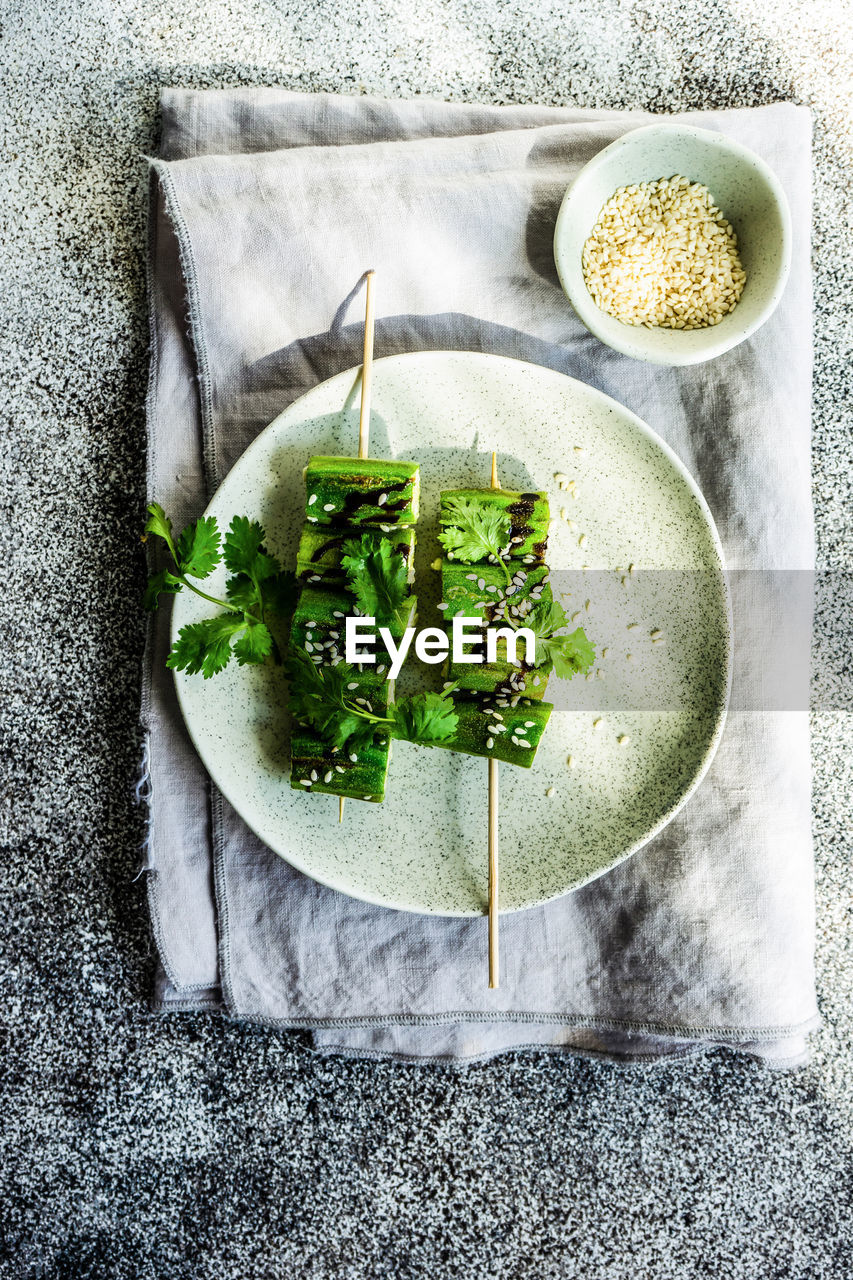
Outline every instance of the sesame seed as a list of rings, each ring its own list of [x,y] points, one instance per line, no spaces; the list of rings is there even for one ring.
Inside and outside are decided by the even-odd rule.
[[[300,781],[300,785],[307,787],[310,787],[312,784],[309,779],[302,779],[298,781]]]
[[[331,512],[335,510],[335,503],[328,503],[323,505],[323,510],[326,512]]]
[[[358,759],[357,753],[351,752],[353,753],[349,753],[349,758],[351,762],[355,763]]]
[[[587,537],[585,534],[581,534],[578,540],[578,546],[581,548],[585,547],[587,541]]]
[[[387,493],[381,493],[377,500],[377,506],[383,506],[387,501]]]
[[[567,765],[570,769],[575,767],[574,757],[571,754],[567,756],[567,762],[566,760]]]
[[[487,749],[491,750],[494,746],[494,737],[488,737],[486,743]]]
[[[328,770],[324,776],[324,784],[328,784],[332,780],[333,774],[333,770]]]
[[[650,632],[650,636],[653,640],[660,637],[664,633],[659,629],[655,629]]]
[[[626,734],[621,734],[617,739],[619,745],[624,747],[628,745],[630,741],[630,737]]]
[[[314,504],[317,500],[317,494],[315,493],[310,496],[308,500],[308,505],[310,506]]]
[[[527,721],[525,722],[524,723],[524,727],[527,728],[535,727],[535,722]]]
[[[310,777],[312,782],[316,782],[318,779],[318,775],[316,770],[311,770]]]
[[[599,717],[593,721],[593,729],[598,730],[603,726],[603,718]]]
[[[582,251],[582,266],[587,286],[597,306],[625,324],[686,330],[717,324],[738,303],[747,277],[737,252],[737,237],[703,184],[661,179],[655,182],[619,188],[600,210],[595,226]]]
[[[552,786],[546,789],[545,796],[550,799],[556,795],[556,789]]]
[[[354,690],[358,688],[358,682],[352,681],[354,682],[349,682],[346,686],[348,690]]]

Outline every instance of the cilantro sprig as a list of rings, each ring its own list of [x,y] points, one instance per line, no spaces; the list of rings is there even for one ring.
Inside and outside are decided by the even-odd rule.
[[[557,678],[569,679],[576,674],[586,674],[591,668],[595,659],[595,649],[582,628],[577,628],[568,635],[555,634],[569,625],[569,620],[561,604],[553,601],[540,601],[525,618],[522,625],[531,628],[536,638],[537,662],[551,661]]]
[[[344,544],[341,562],[347,576],[348,590],[354,595],[360,611],[367,617],[375,617],[378,626],[390,626],[398,619],[408,593],[407,567],[403,558],[393,546],[389,538],[365,533],[360,539],[349,540]]]
[[[166,661],[168,667],[209,678],[225,669],[233,656],[240,665],[258,665],[272,654],[280,662],[280,652],[267,623],[270,616],[282,616],[291,609],[296,597],[295,577],[266,551],[264,530],[260,524],[245,517],[234,517],[223,541],[215,517],[202,517],[187,526],[176,540],[171,521],[158,503],[150,504],[145,531],[165,541],[174,566],[151,575],[145,591],[144,605],[147,610],[157,609],[161,595],[172,595],[185,588],[225,611],[211,618],[182,627]],[[198,587],[195,582],[206,579],[222,561],[231,575],[226,582],[226,599],[217,598]]]
[[[449,688],[441,693],[422,692],[389,704],[385,715],[376,715],[355,701],[348,685],[357,683],[356,669],[346,664],[318,667],[302,649],[291,648],[285,661],[290,688],[290,707],[296,719],[311,726],[331,747],[356,749],[367,744],[379,735],[408,740],[423,745],[432,745],[449,740],[456,731],[458,720]]]
[[[471,499],[451,495],[446,498],[442,518],[444,526],[438,537],[450,558],[473,564],[488,559],[502,562],[510,538],[512,523],[510,517],[494,505],[481,505]]]

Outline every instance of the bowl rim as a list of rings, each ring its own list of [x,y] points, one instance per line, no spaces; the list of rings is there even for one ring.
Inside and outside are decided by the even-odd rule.
[[[554,261],[561,286],[579,319],[590,332],[607,346],[633,358],[649,363],[677,367],[703,363],[730,350],[751,336],[770,316],[777,307],[788,281],[792,257],[792,231],[790,209],[780,180],[765,160],[749,148],[724,133],[677,121],[639,126],[630,130],[603,148],[584,165],[565,191],[556,220],[553,242]],[[584,283],[582,296],[570,285],[563,247],[567,226],[575,208],[575,197],[581,182],[601,168],[612,155],[630,145],[640,136],[646,137],[655,134],[681,134],[712,144],[754,167],[769,189],[779,211],[781,226],[781,255],[775,281],[764,304],[750,322],[734,334],[722,335],[680,357],[671,353],[651,353],[633,339],[634,326],[625,325],[625,339],[603,333],[597,317],[602,314]],[[712,334],[715,326],[705,331]]]

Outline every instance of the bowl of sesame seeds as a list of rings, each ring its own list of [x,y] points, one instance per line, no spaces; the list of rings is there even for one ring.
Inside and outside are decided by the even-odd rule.
[[[676,122],[634,129],[604,149],[582,169],[564,197],[555,228],[554,255],[561,284],[581,321],[602,342],[631,357],[662,365],[690,365],[710,360],[744,341],[768,319],[781,298],[791,265],[791,225],[787,200],[778,178],[759,156],[721,133]]]

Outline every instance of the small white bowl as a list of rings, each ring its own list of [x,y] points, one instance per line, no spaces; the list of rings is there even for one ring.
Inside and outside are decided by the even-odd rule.
[[[716,357],[749,337],[774,312],[788,279],[791,257],[791,228],[789,207],[779,180],[765,162],[748,149],[717,132],[675,123],[637,128],[602,150],[584,167],[566,193],[556,223],[553,253],[562,286],[583,324],[604,343],[626,355],[652,363],[677,366],[696,364]],[[717,325],[688,331],[624,324],[599,308],[588,290],[582,270],[582,250],[604,204],[619,187],[680,174],[709,188],[714,200],[736,232],[740,257],[748,278],[738,304]]]

